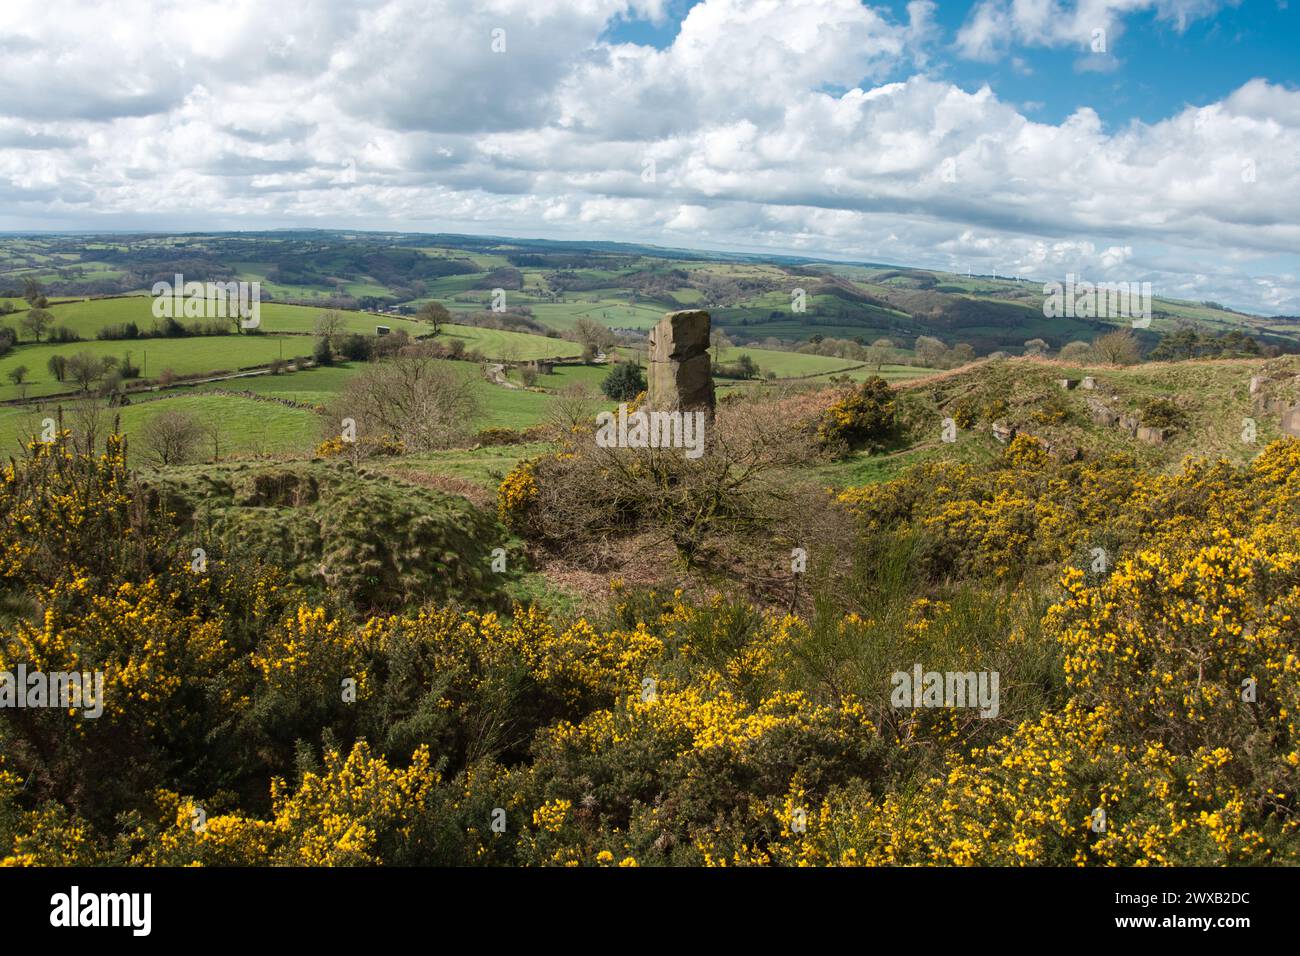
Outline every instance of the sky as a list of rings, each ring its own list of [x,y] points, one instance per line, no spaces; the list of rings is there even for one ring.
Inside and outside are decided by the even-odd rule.
[[[1157,296],[1214,301],[1265,315],[1300,313],[1300,0],[999,0],[869,3],[854,0],[155,0],[2,0],[0,27],[0,230],[254,230],[303,227],[461,233],[576,240],[619,240],[682,248],[779,253],[1055,280],[1150,281]]]

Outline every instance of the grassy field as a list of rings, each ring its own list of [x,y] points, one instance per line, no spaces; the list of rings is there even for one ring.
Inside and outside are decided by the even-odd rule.
[[[75,390],[78,386],[70,380],[60,384],[46,366],[50,357],[57,353],[66,356],[84,352],[100,357],[111,356],[121,359],[129,352],[133,364],[142,367],[142,377],[155,377],[169,367],[176,375],[193,375],[225,372],[311,354],[311,340],[300,336],[246,335],[126,341],[88,341],[55,345],[25,345],[0,358],[0,400]],[[27,366],[28,377],[23,386],[12,385],[6,373],[19,366]]]
[[[479,405],[479,412],[471,424],[476,428],[498,427],[523,429],[544,421],[550,413],[553,395],[546,392],[506,388],[487,381],[482,375],[478,364],[469,362],[437,361],[441,365],[472,381],[473,393]],[[252,392],[317,406],[328,404],[342,389],[350,379],[365,368],[364,364],[351,363],[327,368],[316,368],[275,376],[262,376],[200,388],[204,390],[215,388]],[[566,376],[540,376],[539,381],[550,379],[561,381],[568,380]],[[560,371],[579,371],[564,368]]]
[[[542,301],[528,304],[535,318],[547,326],[561,330],[573,328],[579,319],[587,318],[612,328],[647,329],[652,327],[663,317],[665,310],[662,306],[641,304],[630,305],[624,298],[600,298],[592,302],[589,295],[575,296],[576,301],[556,302]]]
[[[129,437],[155,415],[167,409],[187,412],[219,433],[220,454],[308,455],[328,432],[327,419],[316,411],[222,392],[246,392],[316,406],[327,406],[364,365],[351,364],[282,374],[251,377],[217,383],[132,395],[132,405],[108,411],[100,401],[100,418],[107,423],[119,416],[123,433]],[[555,397],[549,392],[505,388],[484,380],[476,363],[450,361],[441,363],[470,379],[479,410],[470,424],[475,430],[493,427],[522,430],[547,420]],[[22,440],[40,432],[42,419],[53,415],[61,405],[69,422],[75,421],[83,402],[67,399],[36,405],[0,407],[0,449],[7,454],[16,450]]]
[[[555,357],[578,357],[583,349],[576,342],[525,333],[458,325],[444,325],[436,340],[444,344],[450,340],[461,340],[464,344],[466,351],[477,350],[489,359],[516,361]]]
[[[164,411],[177,411],[189,414],[209,429],[215,429],[219,455],[285,453],[307,455],[322,438],[321,419],[312,412],[242,397],[179,391],[147,400],[142,398],[121,409],[106,410],[100,405],[101,434],[106,434],[115,419],[120,421],[121,431],[130,438],[137,435],[147,422]],[[25,439],[41,432],[43,419],[56,415],[53,406],[0,407],[0,450],[6,456],[15,453]],[[63,404],[65,426],[81,431],[80,402]],[[213,454],[213,439],[209,435],[203,443],[202,454],[207,457]]]
[[[608,365],[583,366],[579,365],[564,365],[554,367],[553,374],[536,376],[534,387],[551,391],[560,391],[571,386],[583,385],[598,393],[601,385],[611,369]],[[522,370],[518,368],[510,368],[506,379],[517,384],[523,384]]]
[[[733,347],[712,350],[717,362],[724,365],[736,362],[741,355],[748,355],[758,366],[762,375],[772,370],[780,378],[800,377],[822,373],[828,373],[860,364],[853,360],[828,356],[745,347]]]
[[[55,324],[68,328],[86,339],[91,339],[105,326],[134,322],[143,331],[151,331],[157,322],[152,311],[152,297],[138,296],[109,299],[91,299],[52,306],[49,311],[55,316]],[[265,333],[310,333],[314,331],[317,320],[324,310],[320,308],[264,302],[260,307],[261,331]],[[431,331],[426,324],[397,316],[379,316],[366,313],[344,311],[340,312],[345,330],[374,334],[376,325],[384,325],[416,335]],[[15,324],[18,316],[11,316],[9,324]]]

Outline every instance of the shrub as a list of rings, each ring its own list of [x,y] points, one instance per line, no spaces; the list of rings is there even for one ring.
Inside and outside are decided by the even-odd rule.
[[[140,331],[135,322],[129,322],[122,324],[104,326],[96,333],[96,337],[101,340],[114,340],[135,339],[140,337]]]
[[[630,401],[646,389],[646,382],[644,373],[640,366],[629,362],[620,362],[614,364],[603,380],[601,386],[603,393],[613,401]]]
[[[823,448],[835,450],[880,447],[893,433],[896,423],[894,393],[886,381],[879,377],[871,377],[828,409],[818,426],[818,439]]]
[[[358,333],[352,333],[343,337],[339,343],[338,350],[344,358],[350,361],[366,361],[370,359],[372,351],[370,338]]]
[[[1188,423],[1187,415],[1176,402],[1164,397],[1153,397],[1144,400],[1140,407],[1140,417],[1143,425],[1162,429],[1179,430],[1186,428]]]
[[[317,340],[312,353],[312,359],[317,366],[332,366],[334,359],[334,354],[328,338],[322,337]]]

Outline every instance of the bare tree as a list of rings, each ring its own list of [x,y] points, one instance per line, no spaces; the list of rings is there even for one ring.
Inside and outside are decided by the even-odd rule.
[[[466,435],[478,410],[474,379],[454,365],[418,355],[400,355],[371,365],[351,380],[330,407],[334,421],[350,418],[355,420],[359,439],[377,439],[386,436],[402,441],[408,450],[421,451],[451,446]]]
[[[915,348],[916,354],[925,367],[940,367],[947,352],[947,347],[942,341],[934,337],[922,335],[916,339]]]
[[[105,375],[113,365],[107,359],[97,356],[92,353],[83,351],[75,354],[67,360],[66,373],[74,381],[78,384],[82,391],[88,391],[93,384]]]
[[[146,459],[160,466],[182,464],[193,459],[198,445],[203,435],[203,426],[191,415],[176,410],[166,410],[155,416],[146,423],[140,433]]]
[[[593,320],[584,317],[577,320],[571,334],[572,338],[583,346],[584,359],[589,355],[593,358],[600,353],[607,351],[615,345],[617,340],[613,333],[605,326]]]
[[[32,308],[21,320],[21,325],[33,338],[36,342],[40,341],[42,335],[55,318],[51,312],[41,308]]]
[[[548,417],[548,424],[558,431],[561,436],[572,434],[577,428],[591,428],[599,402],[597,394],[586,384],[577,383],[568,386],[556,392],[551,402]]]
[[[332,342],[345,330],[345,320],[343,314],[336,310],[330,310],[320,314],[315,321],[315,334]]]
[[[1058,354],[1059,358],[1066,361],[1085,362],[1092,357],[1092,348],[1087,342],[1079,341],[1071,341],[1062,347]]]
[[[1106,364],[1131,365],[1141,360],[1141,346],[1133,333],[1125,328],[1101,335],[1092,343],[1092,351],[1098,361]]]
[[[204,434],[212,443],[212,459],[215,463],[220,460],[220,446],[222,434],[219,421],[215,419],[204,423],[201,426]]]

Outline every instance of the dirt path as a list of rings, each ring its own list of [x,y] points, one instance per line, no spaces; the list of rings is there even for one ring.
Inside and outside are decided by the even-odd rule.
[[[505,366],[501,363],[494,363],[485,366],[485,373],[489,381],[500,386],[512,389],[519,389],[523,387],[509,381],[505,375]]]

